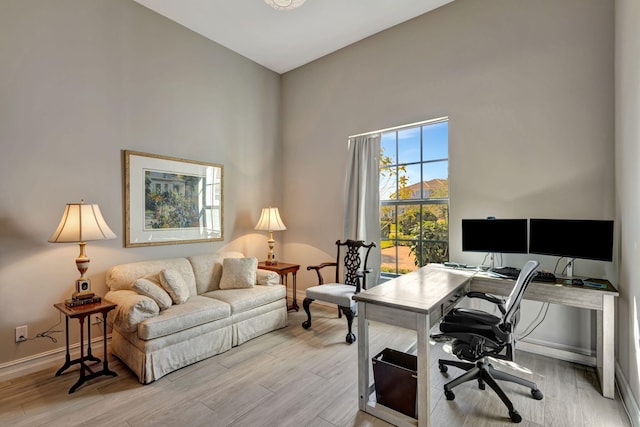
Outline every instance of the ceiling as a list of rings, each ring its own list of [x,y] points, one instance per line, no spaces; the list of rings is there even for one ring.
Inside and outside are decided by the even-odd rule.
[[[439,7],[454,0],[308,0],[299,8],[288,11],[278,11],[259,0],[133,0],[138,3],[280,74],[298,67],[376,33]]]

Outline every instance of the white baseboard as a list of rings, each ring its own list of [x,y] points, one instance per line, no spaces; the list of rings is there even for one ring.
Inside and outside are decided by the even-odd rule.
[[[640,406],[635,399],[628,382],[622,372],[620,365],[616,361],[615,373],[616,383],[623,405],[624,406],[632,426],[635,427],[640,427]]]
[[[56,370],[64,364],[66,349],[64,347],[8,362],[0,365],[0,382],[48,369]],[[103,336],[92,339],[91,344],[92,354],[102,360],[103,354]],[[71,359],[79,358],[80,344],[77,343],[70,346]],[[109,342],[112,336],[108,335],[106,340]]]
[[[516,350],[519,350],[550,357],[571,362],[589,366],[596,366],[596,357],[588,350],[545,341],[528,338],[524,340],[518,341],[516,345]]]

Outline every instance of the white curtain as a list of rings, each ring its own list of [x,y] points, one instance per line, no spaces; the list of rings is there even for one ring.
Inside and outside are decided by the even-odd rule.
[[[367,288],[375,286],[379,283],[381,258],[380,251],[379,185],[380,134],[349,137],[348,146],[348,156],[345,189],[345,211],[344,234],[346,239],[362,240],[366,243],[375,242],[377,246],[372,249],[368,262],[368,267],[373,268],[373,272],[367,276]]]

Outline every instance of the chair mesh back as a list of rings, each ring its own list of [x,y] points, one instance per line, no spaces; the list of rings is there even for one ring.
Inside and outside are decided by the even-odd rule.
[[[519,320],[519,310],[521,301],[527,286],[532,280],[539,265],[539,261],[529,260],[522,269],[514,286],[506,302],[506,313],[504,317],[503,323],[511,325],[513,329]]]

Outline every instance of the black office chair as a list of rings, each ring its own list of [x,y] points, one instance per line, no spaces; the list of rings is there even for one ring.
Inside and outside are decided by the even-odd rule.
[[[306,296],[303,302],[303,307],[307,315],[307,319],[302,325],[305,330],[311,327],[311,319],[310,306],[314,299],[338,305],[339,318],[343,312],[347,319],[348,333],[345,341],[350,344],[357,340],[352,331],[352,325],[355,314],[356,304],[351,297],[362,289],[366,289],[366,274],[372,271],[367,265],[371,249],[376,246],[374,242],[366,244],[361,240],[348,240],[344,242],[336,241],[337,251],[336,262],[327,262],[313,266],[308,266],[306,270],[316,270],[319,284],[306,289]],[[335,283],[325,283],[321,271],[324,267],[335,267]],[[344,258],[341,264],[341,248],[344,248]],[[364,257],[360,256],[362,250]]]
[[[472,363],[442,359],[438,360],[440,372],[447,372],[447,366],[453,366],[468,371],[462,375],[444,385],[444,392],[447,400],[452,400],[456,397],[451,389],[467,381],[477,380],[480,389],[485,390],[485,382],[496,392],[508,409],[511,420],[517,424],[523,419],[515,409],[511,401],[495,380],[509,381],[530,388],[532,397],[540,401],[544,396],[535,383],[495,369],[489,361],[489,357],[505,360],[514,361],[515,329],[519,319],[520,302],[527,287],[533,278],[539,263],[535,261],[528,261],[522,269],[514,287],[506,301],[482,292],[468,292],[467,297],[480,298],[496,304],[503,315],[501,318],[479,310],[460,308],[456,308],[446,315],[440,325],[441,334],[434,337],[441,339],[445,337],[453,338],[451,343],[453,352],[458,358]]]

